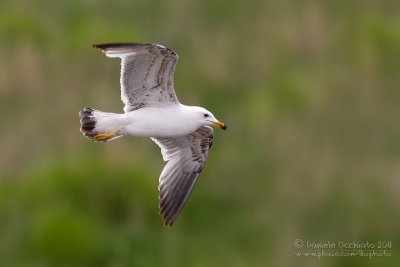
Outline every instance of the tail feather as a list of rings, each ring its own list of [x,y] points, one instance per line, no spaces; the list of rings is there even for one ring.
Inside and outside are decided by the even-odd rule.
[[[122,136],[117,133],[118,129],[110,131],[106,130],[99,129],[98,124],[99,120],[101,120],[101,114],[107,114],[87,107],[85,107],[79,114],[81,126],[80,130],[83,135],[93,141],[105,142],[110,140]]]

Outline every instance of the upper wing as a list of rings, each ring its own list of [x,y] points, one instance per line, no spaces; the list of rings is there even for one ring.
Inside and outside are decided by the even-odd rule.
[[[178,100],[174,90],[173,79],[174,72],[178,56],[171,50],[163,46],[154,44],[121,43],[107,44],[93,45],[98,48],[109,57],[119,57],[122,59],[121,64],[121,75],[120,79],[121,87],[121,98],[125,106],[123,111],[128,112],[147,106],[165,106],[178,103]]]
[[[165,166],[159,178],[159,194],[160,204],[159,202],[160,213],[166,226],[171,226],[183,207],[193,188],[197,178],[202,169],[207,158],[208,153],[213,141],[213,128],[205,126],[188,135],[176,138],[152,138],[160,147],[164,160],[169,162]]]

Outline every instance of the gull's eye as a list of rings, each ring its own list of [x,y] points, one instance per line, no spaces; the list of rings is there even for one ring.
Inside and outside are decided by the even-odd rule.
[[[208,118],[209,116],[210,115],[206,113],[202,115],[205,117],[203,118]]]

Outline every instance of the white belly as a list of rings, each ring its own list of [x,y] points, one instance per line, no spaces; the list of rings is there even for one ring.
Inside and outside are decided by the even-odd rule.
[[[195,131],[198,127],[189,119],[185,115],[181,113],[179,108],[175,107],[169,108],[144,108],[125,114],[125,125],[120,132],[124,134],[147,137],[170,137],[186,135]]]

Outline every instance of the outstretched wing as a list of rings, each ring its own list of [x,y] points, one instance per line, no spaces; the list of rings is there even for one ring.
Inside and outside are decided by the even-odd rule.
[[[174,90],[173,79],[174,72],[178,56],[170,49],[160,45],[154,44],[122,43],[115,43],[111,44],[107,44],[93,45],[98,48],[109,57],[117,57],[121,58],[121,75],[120,79],[121,87],[121,99],[125,105],[124,110],[126,113],[143,107],[154,106],[160,107],[178,103],[178,100]]]
[[[160,213],[166,226],[171,226],[182,209],[192,190],[196,181],[197,177],[201,171],[207,158],[208,153],[213,141],[213,128],[205,126],[188,135],[175,138],[152,138],[160,147],[164,160],[169,162],[165,166],[159,178],[159,203]]]

